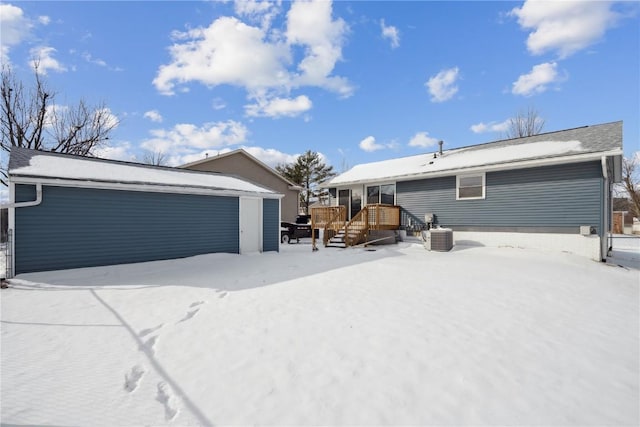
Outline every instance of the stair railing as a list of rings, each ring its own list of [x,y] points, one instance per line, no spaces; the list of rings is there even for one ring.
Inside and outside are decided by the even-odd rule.
[[[338,230],[342,229],[346,220],[346,206],[340,205],[335,207],[333,215],[329,219],[326,223],[324,228],[323,237],[323,243],[326,248],[330,239],[336,234]]]
[[[345,225],[344,230],[345,235],[344,239],[346,247],[358,244],[366,240],[369,229],[369,216],[368,207],[364,207]]]

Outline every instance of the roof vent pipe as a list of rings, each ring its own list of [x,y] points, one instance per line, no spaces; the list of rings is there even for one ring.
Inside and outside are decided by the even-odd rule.
[[[442,156],[443,152],[443,141],[441,140],[438,142],[439,146],[439,155]]]

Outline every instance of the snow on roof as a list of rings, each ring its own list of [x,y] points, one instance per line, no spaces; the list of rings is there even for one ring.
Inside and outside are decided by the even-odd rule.
[[[608,152],[622,149],[622,121],[606,124],[579,128],[522,138],[500,141],[444,151],[442,155],[430,153],[358,165],[324,183],[323,187],[360,182],[408,178],[461,170],[477,167],[492,166],[531,160],[546,159],[592,153]]]
[[[582,151],[581,143],[577,141],[546,141],[514,146],[493,148],[481,150],[474,150],[467,148],[446,151],[434,158],[434,153],[425,154],[359,165],[333,179],[328,183],[335,184],[381,179],[382,178],[395,178],[466,168],[483,165],[502,163],[512,161],[539,158],[544,155],[574,153]]]
[[[261,193],[265,195],[276,195],[273,191],[233,176],[207,172],[200,172],[168,167],[162,167],[69,155],[31,150],[17,147],[13,147],[10,154],[9,175],[13,177],[33,177],[82,181],[171,186],[253,193]]]

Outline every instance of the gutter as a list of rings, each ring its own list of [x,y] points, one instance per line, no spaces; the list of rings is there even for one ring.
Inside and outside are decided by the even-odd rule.
[[[42,203],[42,183],[36,183],[36,199],[32,201],[21,202],[17,202],[6,204],[0,205],[0,207],[5,208],[19,208],[36,206]]]

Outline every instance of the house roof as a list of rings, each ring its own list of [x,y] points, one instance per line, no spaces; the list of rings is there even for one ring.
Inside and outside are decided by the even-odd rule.
[[[437,151],[413,156],[357,165],[346,172],[324,183],[324,187],[389,180],[399,181],[483,170],[485,171],[509,168],[518,168],[549,164],[566,163],[596,159],[604,155],[622,155],[622,121],[540,134],[533,136],[499,141],[447,150],[440,155]]]
[[[206,163],[214,163],[218,160],[224,158],[238,155],[242,155],[249,159],[265,170],[278,178],[290,186],[293,190],[300,190],[303,188],[284,177],[275,170],[252,155],[245,150],[241,148],[232,151],[203,159],[179,166],[181,168],[187,169],[194,166]]]
[[[34,150],[12,146],[8,168],[9,176],[13,179],[23,180],[32,178],[80,183],[96,183],[120,185],[134,185],[146,187],[153,191],[158,191],[158,186],[167,189],[182,189],[205,190],[224,193],[260,195],[264,197],[279,197],[280,195],[271,190],[249,182],[235,176],[209,172],[194,171],[170,167],[154,166],[136,163],[78,156]]]

